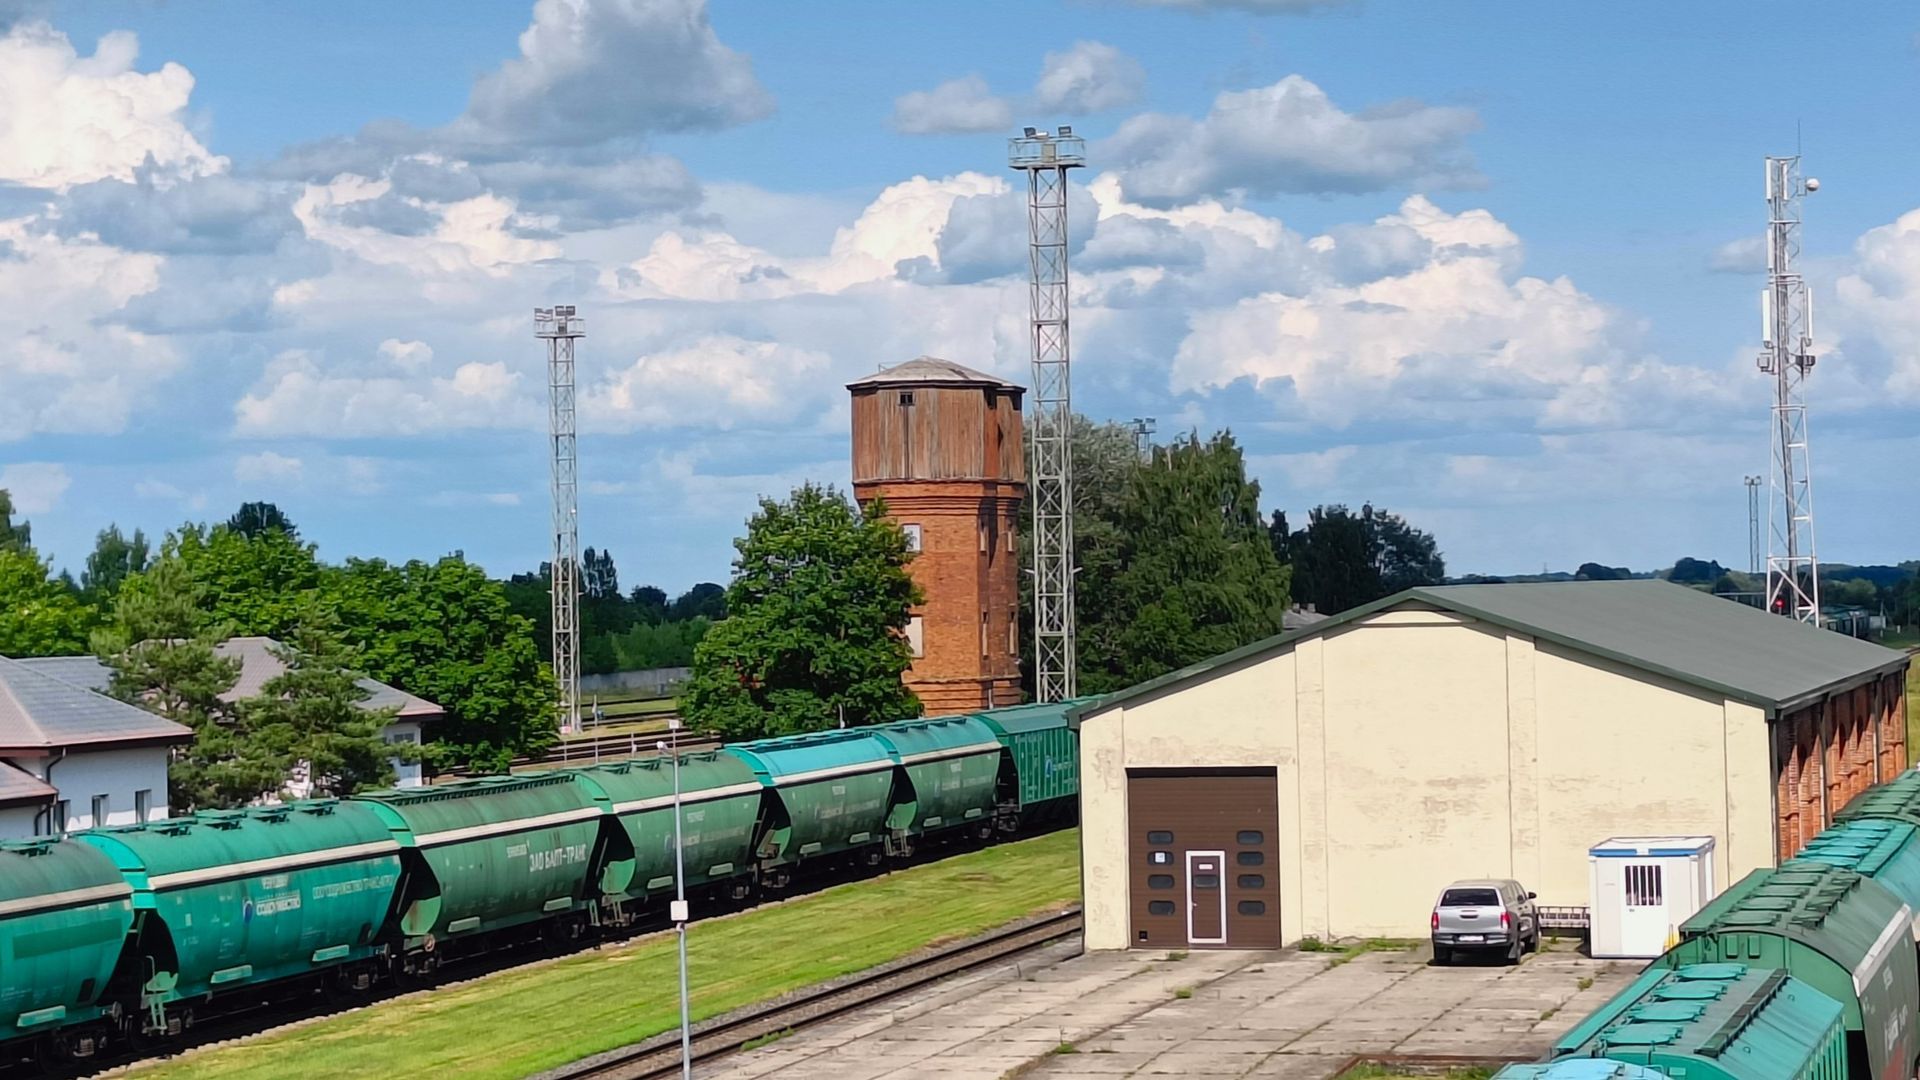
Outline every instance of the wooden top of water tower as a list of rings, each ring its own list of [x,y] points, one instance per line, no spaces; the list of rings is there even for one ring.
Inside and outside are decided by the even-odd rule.
[[[885,387],[912,386],[988,387],[1004,392],[1023,393],[1025,388],[999,377],[978,371],[954,362],[930,356],[922,356],[913,360],[889,367],[849,383],[846,388],[855,392]]]

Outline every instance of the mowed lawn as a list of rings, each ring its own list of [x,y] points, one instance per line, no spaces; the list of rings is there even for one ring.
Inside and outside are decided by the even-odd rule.
[[[447,1076],[517,1078],[646,1038],[678,1026],[676,951],[673,934],[657,934],[630,944],[582,954],[390,1001],[229,1046],[193,1052],[130,1073],[143,1078],[229,1078]],[[1079,899],[1077,833],[1066,831],[962,855],[724,918],[690,925],[689,969],[695,1020],[832,978],[872,967],[932,944],[983,931],[1029,914],[1058,909]]]

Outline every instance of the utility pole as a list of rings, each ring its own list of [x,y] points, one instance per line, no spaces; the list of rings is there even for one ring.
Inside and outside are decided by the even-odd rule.
[[[656,744],[659,749],[671,757],[674,823],[675,881],[675,900],[670,903],[670,920],[675,924],[678,941],[678,954],[682,1067],[682,1080],[691,1080],[690,1006],[687,957],[687,926],[689,911],[685,893],[684,868],[684,850],[682,832],[682,796],[680,782],[680,753],[678,744],[683,722],[677,715],[667,719],[671,742],[663,741]]]
[[[1070,388],[1067,191],[1069,170],[1085,165],[1085,144],[1068,126],[1060,126],[1056,137],[1029,126],[1009,143],[1009,166],[1027,174],[1029,218],[1032,389],[1028,430],[1033,526],[1036,697],[1039,702],[1061,701],[1075,696],[1076,673],[1071,462],[1072,415]]]
[[[1150,437],[1156,430],[1155,417],[1137,417],[1132,419],[1130,426],[1135,434],[1136,448],[1143,464],[1151,464],[1152,446]]]
[[[1799,156],[1766,158],[1765,191],[1769,209],[1767,245],[1768,285],[1762,296],[1763,344],[1757,363],[1762,372],[1774,378],[1774,401],[1771,411],[1770,535],[1766,567],[1766,600],[1769,611],[1818,625],[1820,621],[1818,569],[1814,539],[1813,503],[1804,383],[1815,363],[1812,300],[1794,263],[1800,251],[1801,197],[1819,189],[1819,180],[1801,177]]]
[[[553,554],[550,579],[552,612],[552,661],[559,701],[559,722],[562,732],[574,732],[580,728],[579,687],[577,468],[575,409],[575,342],[585,335],[574,305],[535,309],[536,337],[546,342],[549,382]]]
[[[1749,475],[1744,478],[1747,494],[1749,557],[1749,573],[1757,577],[1761,572],[1761,533],[1759,521],[1759,487],[1763,480],[1761,476]]]

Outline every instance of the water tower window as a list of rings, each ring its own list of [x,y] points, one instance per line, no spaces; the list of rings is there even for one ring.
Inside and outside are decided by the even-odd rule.
[[[905,407],[909,407],[914,405],[914,394],[910,391],[901,391],[898,396],[898,405]]]
[[[908,523],[901,526],[906,538],[906,551],[918,554],[922,549],[922,528],[920,524],[914,523]]]

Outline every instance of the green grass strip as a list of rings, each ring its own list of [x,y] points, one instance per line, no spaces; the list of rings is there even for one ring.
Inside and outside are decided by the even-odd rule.
[[[193,1052],[131,1073],[146,1078],[390,1077],[404,1075],[519,1078],[675,1028],[678,1023],[676,949],[672,934],[659,934],[619,947],[602,949],[368,1007],[225,1047]],[[689,964],[693,1016],[698,1020],[895,959],[929,945],[975,934],[1033,913],[1057,909],[1079,899],[1077,834],[1069,831],[989,848],[689,927]]]

